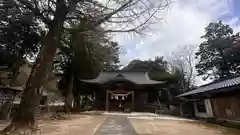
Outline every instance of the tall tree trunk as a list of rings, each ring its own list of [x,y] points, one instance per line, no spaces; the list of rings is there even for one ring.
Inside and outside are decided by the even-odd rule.
[[[44,45],[32,69],[31,74],[27,82],[25,90],[21,101],[15,117],[12,119],[12,123],[2,131],[5,132],[10,132],[14,131],[18,128],[22,128],[20,127],[27,128],[31,128],[35,127],[35,114],[40,103],[40,99],[41,95],[40,89],[45,79],[46,73],[47,75],[47,70],[52,63],[57,47],[57,39],[55,35],[56,31],[54,28],[51,32],[51,29],[46,36],[44,40]]]
[[[80,111],[80,95],[78,94],[73,96],[76,96],[74,97],[75,103],[75,104],[74,108],[79,111]]]
[[[74,77],[73,73],[70,73],[69,84],[68,85],[67,94],[65,98],[65,110],[66,108],[65,112],[68,113],[69,113],[70,109],[72,109],[73,105],[72,107],[73,95],[73,91]]]
[[[65,104],[65,113],[69,113],[70,112],[69,107],[69,103],[68,105],[69,100],[67,99],[69,99],[67,95],[65,97],[65,102],[64,100]]]
[[[40,103],[40,98],[41,94],[40,89],[42,86],[44,82],[48,69],[52,64],[58,45],[59,38],[66,16],[68,12],[68,9],[66,4],[65,1],[61,0],[56,0],[56,8],[54,16],[54,19],[47,24],[49,27],[49,31],[45,37],[43,41],[43,46],[37,59],[35,63],[30,76],[28,79],[24,93],[18,109],[17,111],[17,115],[13,118],[11,124],[3,130],[3,133],[20,132],[24,129],[28,129],[28,130],[27,134],[31,134],[33,130],[32,130],[35,126],[36,125],[35,116],[37,109]],[[77,4],[72,2],[73,6]],[[17,130],[19,129],[20,131]]]
[[[73,93],[74,103],[74,107],[75,111],[80,111],[80,93],[77,88],[77,82],[78,84],[77,80],[78,81],[75,75],[73,83]]]

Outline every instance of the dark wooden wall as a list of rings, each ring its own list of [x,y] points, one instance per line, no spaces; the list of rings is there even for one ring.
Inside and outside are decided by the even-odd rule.
[[[145,92],[139,91],[135,91],[134,107],[134,111],[141,112],[145,111],[144,110],[144,105],[147,103],[148,99],[148,94]]]
[[[212,105],[213,113],[216,118],[230,119],[235,120],[240,120],[240,95],[233,95],[229,96],[226,96],[216,97],[212,99],[211,100]]]
[[[104,90],[97,90],[99,91],[95,91],[95,97],[96,97],[93,107],[94,110],[105,110],[106,108],[106,91]]]

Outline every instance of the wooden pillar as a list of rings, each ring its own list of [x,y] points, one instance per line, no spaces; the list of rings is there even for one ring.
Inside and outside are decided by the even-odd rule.
[[[106,111],[108,111],[108,93],[109,93],[107,89],[106,91]]]
[[[184,117],[184,114],[183,109],[184,111],[183,107],[183,103],[180,103],[180,116],[183,117]]]
[[[132,91],[132,110],[131,110],[133,113],[134,109],[134,91]]]

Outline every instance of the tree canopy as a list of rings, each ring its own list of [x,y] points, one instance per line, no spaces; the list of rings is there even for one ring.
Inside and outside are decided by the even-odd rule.
[[[234,33],[232,28],[228,25],[224,24],[220,21],[218,22],[213,22],[208,25],[205,29],[205,34],[201,37],[204,41],[200,44],[198,51],[196,53],[196,58],[198,59],[198,63],[196,64],[196,68],[198,72],[198,75],[203,75],[203,79],[208,79],[208,78],[216,80],[223,79],[240,75],[239,68],[239,48],[238,50],[234,49],[234,43],[238,38],[239,40],[239,33]]]
[[[122,71],[139,72],[149,72],[149,77],[154,80],[164,81],[169,79],[170,81],[172,78],[172,77],[170,73],[167,71],[169,71],[168,69],[169,63],[162,57],[155,57],[155,59],[154,60],[148,59],[150,60],[141,61],[143,60],[133,60],[126,66],[122,69]]]
[[[106,34],[96,35],[98,32],[91,31],[92,33],[88,32],[88,34],[93,35],[90,37],[81,35],[77,32],[73,32],[65,33],[63,35],[65,39],[64,40],[69,42],[62,42],[56,57],[54,64],[54,73],[60,74],[61,78],[58,85],[60,91],[65,99],[65,104],[69,100],[73,100],[69,98],[71,94],[74,93],[75,102],[79,102],[80,93],[85,93],[82,91],[87,91],[83,85],[77,85],[73,83],[78,83],[78,79],[89,79],[94,78],[98,75],[100,71],[110,71],[117,70],[119,66],[118,67],[119,61],[119,47],[118,43],[112,41]],[[81,25],[77,26],[72,24],[72,27],[80,27]],[[69,107],[66,106],[67,111]],[[82,86],[77,88],[76,86]],[[78,105],[74,107],[79,107]]]
[[[18,6],[11,6],[16,2],[12,1],[4,1],[1,6],[5,7],[7,8],[0,8],[0,15],[1,19],[0,20],[0,66],[0,70],[8,70],[9,74],[9,79],[14,80],[18,74],[18,71],[24,62],[25,58],[30,58],[34,56],[39,52],[41,44],[40,43],[40,38],[42,30],[42,29],[38,24],[32,17],[29,10],[25,8],[22,8]]]

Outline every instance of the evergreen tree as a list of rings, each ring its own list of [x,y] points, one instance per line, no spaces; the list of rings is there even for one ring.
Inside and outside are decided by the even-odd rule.
[[[234,43],[239,37],[239,33],[234,34],[233,29],[228,25],[224,24],[220,21],[218,22],[213,22],[208,25],[205,29],[205,34],[201,37],[205,40],[200,44],[199,49],[196,53],[196,58],[198,59],[198,63],[196,64],[196,68],[198,72],[198,75],[203,75],[203,79],[208,79],[208,78],[216,80],[220,80],[225,79],[231,77],[237,76],[240,74],[239,69],[240,62],[238,57],[240,52],[239,53],[239,49],[237,50],[233,49],[234,47]]]

